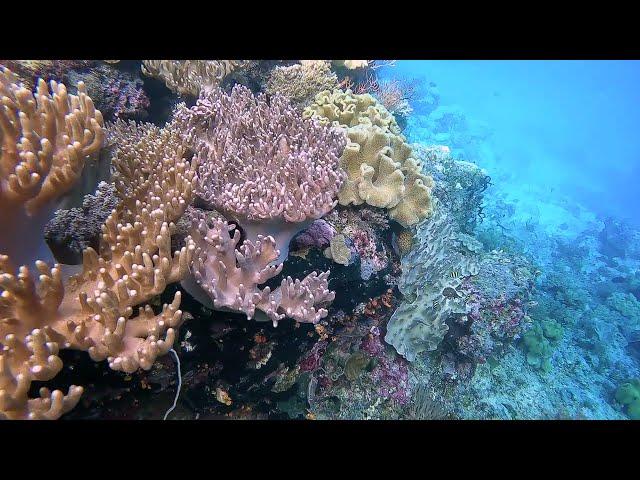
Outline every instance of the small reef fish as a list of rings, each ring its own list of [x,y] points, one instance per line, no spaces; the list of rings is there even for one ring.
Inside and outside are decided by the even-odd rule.
[[[450,273],[450,277],[453,279],[457,279],[460,275],[460,273],[456,270],[455,270]]]

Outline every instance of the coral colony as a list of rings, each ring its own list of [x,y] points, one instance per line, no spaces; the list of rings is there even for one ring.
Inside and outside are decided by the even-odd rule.
[[[256,61],[238,60],[0,61],[0,419],[116,418],[272,418],[377,419],[504,418],[504,400],[487,384],[512,381],[514,369],[536,385],[565,375],[559,358],[573,358],[568,343],[589,352],[580,372],[607,377],[605,392],[592,390],[591,409],[548,407],[544,413],[529,413],[513,399],[511,411],[521,416],[640,418],[640,370],[624,349],[640,348],[640,305],[637,286],[621,289],[622,279],[599,293],[586,284],[543,270],[535,258],[513,245],[503,249],[494,232],[504,232],[504,218],[485,218],[486,191],[492,180],[484,169],[451,154],[463,140],[464,113],[442,107],[435,86],[402,77],[381,79],[380,71],[394,71],[394,61],[348,60]],[[632,238],[600,274],[615,278],[633,275],[634,264],[618,258],[637,258]],[[612,245],[635,234],[610,223],[606,232],[585,240],[585,245]],[[406,133],[428,128],[427,143],[410,143]],[[570,322],[590,312],[579,334]],[[95,370],[111,380],[96,381]],[[550,393],[543,400],[559,405]],[[594,307],[597,294],[607,299]],[[501,229],[486,229],[493,220]]]

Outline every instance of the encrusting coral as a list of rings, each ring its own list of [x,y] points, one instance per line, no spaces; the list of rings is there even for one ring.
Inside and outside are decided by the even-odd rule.
[[[337,202],[334,198],[344,179],[344,173],[338,168],[338,158],[345,144],[344,136],[313,120],[303,118],[284,96],[274,95],[268,102],[264,95],[255,96],[245,87],[237,84],[228,96],[220,89],[203,91],[194,107],[179,106],[174,116],[187,145],[195,151],[194,160],[200,164],[197,195],[211,207],[236,223],[243,232],[243,245],[236,250],[241,237],[238,231],[229,241],[227,232],[222,224],[207,225],[201,222],[194,226],[194,235],[199,246],[199,258],[194,268],[195,280],[211,297],[216,308],[224,307],[242,311],[252,318],[255,308],[265,312],[275,324],[285,313],[300,321],[315,322],[327,313],[322,308],[318,317],[313,307],[313,302],[322,304],[331,296],[326,289],[328,273],[317,276],[313,274],[301,281],[285,279],[279,291],[264,294],[256,292],[256,285],[278,274],[282,266],[273,265],[287,258],[289,243],[293,236],[333,208]],[[299,315],[294,307],[286,306],[287,294],[306,299]],[[223,293],[218,286],[223,282],[234,283],[235,294]],[[255,275],[232,275],[237,260],[239,269],[254,269]],[[195,285],[183,283],[185,287],[194,291]],[[225,261],[217,259],[224,252]],[[269,305],[263,301],[270,294]],[[226,268],[217,268],[221,261]]]
[[[182,95],[190,95],[197,96],[201,90],[216,87],[223,81],[225,77],[234,71],[245,66],[248,62],[240,60],[142,60],[142,72],[147,75],[161,79],[169,89]]]
[[[38,398],[28,398],[31,382],[50,380],[62,369],[59,349],[86,350],[95,362],[107,359],[111,369],[132,372],[139,368],[149,369],[157,357],[171,349],[177,327],[181,322],[180,293],[156,315],[148,304],[133,318],[134,307],[161,293],[169,283],[178,281],[186,275],[195,246],[189,238],[183,250],[170,254],[170,234],[173,224],[189,203],[196,168],[182,159],[180,142],[173,142],[166,131],[150,130],[139,142],[117,152],[115,161],[120,175],[118,187],[128,197],[107,219],[103,228],[99,255],[91,247],[84,251],[82,272],[65,282],[59,266],[36,260],[37,280],[31,266],[31,259],[21,266],[15,263],[12,250],[3,243],[0,258],[0,407],[0,418],[56,419],[74,407],[82,393],[82,387],[71,385],[67,394],[42,387]],[[87,155],[100,148],[103,136],[102,117],[79,86],[80,97],[68,97],[64,86],[52,82],[53,95],[49,94],[43,82],[39,84],[36,98],[13,82],[11,72],[3,70],[2,146],[1,211],[17,211],[32,214],[66,191],[77,178]],[[132,168],[141,162],[142,168]]]
[[[415,238],[416,242],[412,250],[402,258],[402,274],[398,288],[406,297],[388,322],[385,341],[390,344],[409,361],[414,361],[419,352],[436,350],[449,328],[446,322],[450,316],[465,315],[471,310],[465,300],[465,295],[460,289],[465,278],[478,274],[477,260],[474,253],[466,248],[463,241],[457,240],[457,233],[453,223],[444,211],[436,206],[434,216],[419,224]]]

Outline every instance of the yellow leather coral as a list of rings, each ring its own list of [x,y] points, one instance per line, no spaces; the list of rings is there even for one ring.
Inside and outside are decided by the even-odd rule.
[[[420,164],[410,156],[411,150],[401,137],[385,133],[382,128],[374,126],[360,126],[347,129],[349,141],[340,160],[340,165],[347,173],[347,179],[338,193],[339,203],[343,205],[353,204],[358,205],[364,203],[389,210],[389,216],[405,227],[415,224],[429,215],[432,209],[431,200],[432,178],[421,173]]]
[[[370,94],[355,94],[350,90],[335,89],[322,91],[316,95],[313,103],[304,109],[304,116],[317,118],[322,123],[330,122],[335,126],[346,128],[360,125],[377,126],[395,134],[400,134],[401,130],[392,114]]]

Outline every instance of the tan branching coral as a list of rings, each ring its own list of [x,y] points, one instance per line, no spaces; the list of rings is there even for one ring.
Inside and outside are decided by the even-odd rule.
[[[42,388],[38,398],[28,398],[31,382],[50,380],[61,370],[63,361],[57,356],[60,349],[84,350],[96,361],[107,359],[111,368],[131,373],[139,368],[149,369],[157,357],[170,349],[181,320],[180,293],[156,315],[148,304],[134,317],[134,307],[161,293],[168,284],[185,277],[195,247],[189,238],[181,251],[170,253],[170,234],[175,222],[189,202],[195,169],[182,159],[181,147],[167,139],[166,134],[159,130],[117,152],[115,161],[120,177],[119,191],[126,193],[128,200],[120,205],[105,222],[99,256],[92,248],[85,249],[81,273],[64,282],[59,264],[52,267],[41,261],[35,261],[35,275],[30,263],[20,266],[4,251],[0,257],[0,418],[54,419],[73,408],[82,394],[82,387],[71,386],[67,394]],[[0,206],[11,205],[29,212],[65,191],[77,177],[86,156],[100,146],[102,136],[101,117],[79,86],[80,98],[61,101],[67,94],[63,86],[52,83],[52,88],[59,96],[49,102],[41,83],[36,100],[30,100],[16,85],[5,81],[2,92],[15,91],[22,100],[12,103],[6,93],[3,99],[3,149]],[[140,159],[142,167],[134,171],[135,156],[146,150],[146,156]],[[15,150],[23,163],[8,169]],[[55,135],[60,125],[66,125],[67,134]],[[36,114],[39,101],[44,105],[40,116]],[[3,71],[4,79],[12,80],[10,73]],[[19,118],[21,123],[12,123],[6,119]],[[51,172],[60,172],[48,183]],[[33,144],[40,144],[41,150],[34,150]],[[45,185],[49,193],[41,193]],[[29,177],[22,170],[33,172]],[[63,112],[74,105],[70,113]],[[126,170],[132,174],[125,179]]]
[[[182,95],[190,95],[197,96],[201,90],[218,86],[226,76],[238,69],[247,65],[248,61],[236,60],[143,60],[142,71],[146,75],[158,78],[165,82],[168,88]]]
[[[265,92],[270,95],[274,95],[278,93],[288,98],[294,105],[304,107],[320,92],[326,90],[331,90],[337,87],[338,83],[336,74],[331,71],[330,62],[321,60],[309,60],[290,66],[278,66],[273,69],[270,74],[265,87]]]

